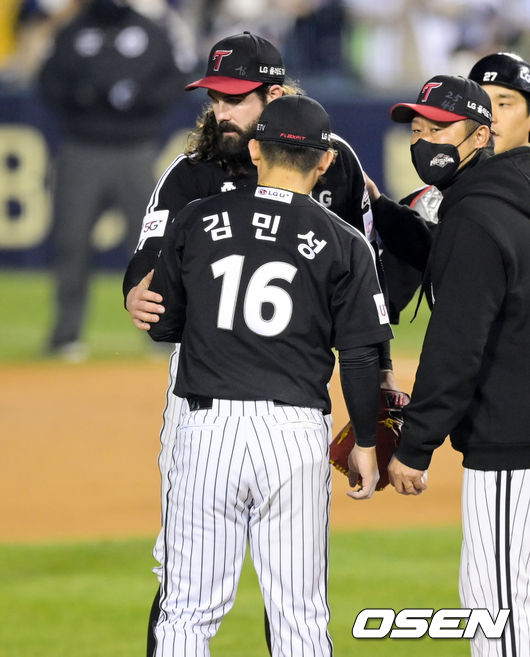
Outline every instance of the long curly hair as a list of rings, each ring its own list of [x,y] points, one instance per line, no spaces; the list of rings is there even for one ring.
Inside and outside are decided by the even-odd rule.
[[[191,163],[212,160],[216,161],[226,170],[229,175],[235,176],[247,173],[251,164],[250,157],[238,155],[232,156],[221,154],[219,150],[217,124],[211,104],[207,103],[196,120],[195,128],[189,133],[184,153],[189,157]],[[303,90],[296,82],[289,80],[282,87],[284,95],[305,94]],[[271,85],[262,85],[255,90],[265,106],[267,99],[267,95]]]

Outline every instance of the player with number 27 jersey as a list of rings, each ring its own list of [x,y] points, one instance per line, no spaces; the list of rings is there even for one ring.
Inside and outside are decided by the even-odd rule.
[[[276,399],[288,404],[331,410],[327,387],[336,361],[331,346],[341,350],[388,340],[391,335],[384,301],[377,277],[373,251],[363,235],[309,196],[271,187],[259,186],[253,190],[223,193],[190,203],[168,223],[152,286],[163,295],[166,311],[151,328],[150,335],[154,340],[183,342],[174,393],[181,397],[197,394],[217,398],[249,400],[269,399],[273,389]]]

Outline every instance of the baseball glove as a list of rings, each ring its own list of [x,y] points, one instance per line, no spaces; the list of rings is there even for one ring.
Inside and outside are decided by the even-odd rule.
[[[388,465],[399,443],[403,421],[402,414],[403,407],[410,402],[410,397],[407,393],[386,389],[381,389],[376,434],[376,454],[380,478],[377,485],[376,490],[381,491],[389,484]],[[355,436],[351,422],[348,422],[335,437],[330,445],[330,463],[344,474],[348,476],[348,456],[355,444]]]

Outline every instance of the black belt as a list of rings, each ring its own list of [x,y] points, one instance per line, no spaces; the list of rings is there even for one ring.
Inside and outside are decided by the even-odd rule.
[[[207,409],[211,409],[213,404],[213,398],[204,397],[202,396],[194,395],[186,398],[189,405],[190,411],[202,410]]]
[[[213,398],[196,395],[192,395],[187,397],[186,397],[189,407],[190,411],[204,410],[211,409],[213,405]],[[275,406],[289,406],[293,405],[293,404],[276,400],[272,400]]]

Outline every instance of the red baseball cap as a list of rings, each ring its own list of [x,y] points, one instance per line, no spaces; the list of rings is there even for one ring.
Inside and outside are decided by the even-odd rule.
[[[411,103],[401,103],[394,105],[391,109],[391,119],[399,123],[409,123],[418,114],[434,121],[443,122],[456,122],[469,118],[490,127],[491,123],[491,101],[485,90],[478,84],[472,80],[459,76],[448,76],[440,75],[432,78],[424,84],[415,104]]]
[[[185,90],[191,90],[200,87],[210,89],[231,95],[237,95],[247,93],[264,84],[283,84],[285,77],[285,70],[280,53],[270,42],[263,38],[247,32],[225,38],[216,43],[210,51],[205,77],[186,85]]]

